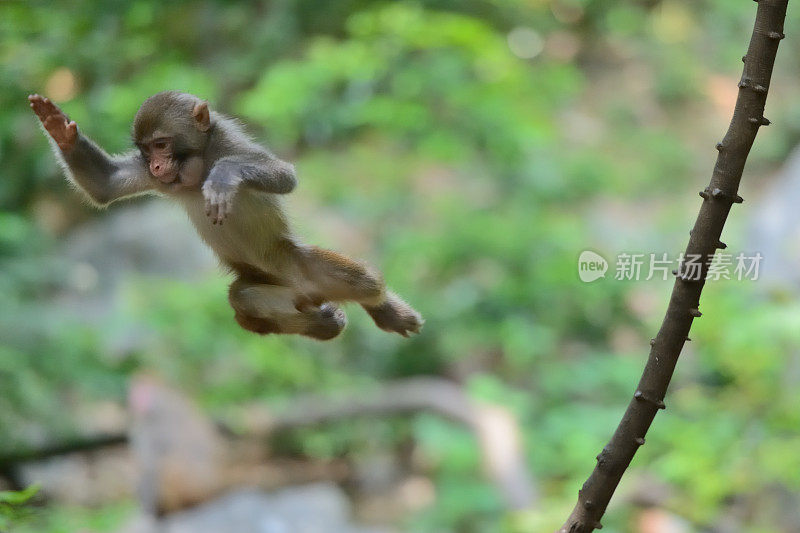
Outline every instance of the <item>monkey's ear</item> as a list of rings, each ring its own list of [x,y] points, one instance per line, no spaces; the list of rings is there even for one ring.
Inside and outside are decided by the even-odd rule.
[[[194,106],[192,114],[195,120],[195,124],[198,130],[202,132],[207,132],[210,128],[210,116],[207,102],[205,101],[198,103]]]

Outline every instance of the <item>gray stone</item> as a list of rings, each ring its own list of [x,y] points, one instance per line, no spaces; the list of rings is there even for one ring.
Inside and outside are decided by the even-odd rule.
[[[232,491],[206,504],[170,515],[158,524],[139,516],[119,533],[390,533],[387,529],[366,528],[352,524],[350,520],[350,503],[338,485],[330,483],[317,483],[304,486],[288,488],[271,493],[255,489],[243,489]]]
[[[800,148],[796,148],[787,160],[784,166],[766,189],[765,193],[752,201],[751,217],[747,234],[746,248],[731,246],[749,255],[759,251],[764,256],[760,266],[759,277],[771,285],[792,286],[796,289],[800,287],[800,226],[800,158]],[[747,184],[743,188],[747,191]]]
[[[85,319],[102,318],[114,307],[121,282],[135,276],[152,276],[164,278],[197,279],[214,271],[218,265],[212,253],[199,239],[182,209],[176,204],[161,200],[154,200],[127,206],[115,206],[113,211],[78,228],[66,237],[61,248],[61,255],[67,264],[70,289],[59,302],[73,314]]]

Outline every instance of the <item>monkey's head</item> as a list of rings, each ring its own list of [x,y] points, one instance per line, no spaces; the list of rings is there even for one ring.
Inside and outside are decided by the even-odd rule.
[[[147,163],[152,176],[163,183],[170,184],[177,180],[183,164],[192,157],[201,155],[206,146],[211,125],[210,115],[207,103],[190,94],[171,91],[167,91],[153,95],[142,104],[135,117],[133,128],[133,140]]]

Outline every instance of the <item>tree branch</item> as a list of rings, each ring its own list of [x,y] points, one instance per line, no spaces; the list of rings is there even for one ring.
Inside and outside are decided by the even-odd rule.
[[[262,405],[250,406],[246,430],[247,434],[268,437],[278,432],[329,423],[352,418],[423,412],[430,412],[464,425],[473,432],[479,445],[486,473],[498,489],[510,509],[519,510],[533,507],[539,502],[536,486],[528,471],[524,458],[521,433],[516,419],[510,411],[500,406],[474,403],[459,385],[441,378],[419,377],[400,380],[384,384],[371,391],[362,391],[335,397],[314,395],[295,398],[287,409],[274,410]]]
[[[611,439],[598,456],[594,470],[579,492],[577,504],[558,533],[589,533],[601,527],[600,520],[622,476],[637,450],[644,442],[644,437],[658,410],[665,408],[663,401],[677,361],[694,319],[701,316],[698,305],[709,263],[717,248],[726,248],[719,238],[732,205],[743,201],[737,193],[746,160],[760,126],[771,123],[763,116],[766,99],[779,42],[784,37],[783,28],[788,0],[757,0],[758,6],[754,29],[747,54],[743,57],[744,68],[732,121],[725,137],[717,146],[719,153],[709,186],[700,192],[703,202],[685,252],[684,258],[699,257],[702,266],[698,275],[680,267],[675,273],[677,277],[663,323],[651,346],[649,357],[634,396]]]
[[[216,426],[227,435],[247,438],[268,439],[281,432],[333,423],[354,418],[389,416],[429,412],[465,426],[473,433],[480,448],[485,474],[496,486],[508,508],[516,510],[532,508],[538,503],[537,487],[526,466],[520,427],[513,414],[503,406],[474,402],[458,384],[442,378],[416,377],[381,384],[370,390],[336,395],[303,395],[296,397],[284,409],[275,409],[260,403],[237,409],[238,431],[233,431],[229,423],[217,421]],[[203,423],[195,420],[195,426],[189,424],[193,419],[187,410],[188,401],[181,394],[158,381],[134,380],[132,386],[148,399],[149,413],[158,411],[162,416],[139,417],[145,422],[129,429],[130,440],[123,427],[115,434],[84,436],[70,442],[43,447],[0,454],[0,476],[5,472],[13,480],[14,467],[24,463],[75,452],[88,451],[137,440],[136,435],[143,441],[157,439],[163,454],[169,435],[177,434],[177,439],[199,439],[193,428]]]

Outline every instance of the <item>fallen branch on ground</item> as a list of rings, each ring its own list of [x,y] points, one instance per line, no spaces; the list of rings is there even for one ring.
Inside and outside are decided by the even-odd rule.
[[[256,433],[267,436],[279,431],[315,426],[351,418],[422,412],[430,412],[463,424],[472,430],[478,440],[486,473],[499,489],[508,507],[512,509],[531,508],[537,501],[536,491],[525,464],[518,422],[508,410],[500,406],[474,403],[458,384],[439,378],[410,378],[381,385],[372,391],[351,393],[336,397],[315,395],[293,400],[288,408],[278,411],[258,406],[251,410],[246,430],[248,434]]]

